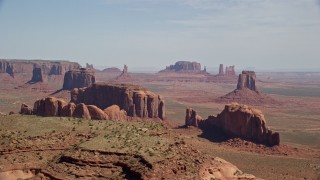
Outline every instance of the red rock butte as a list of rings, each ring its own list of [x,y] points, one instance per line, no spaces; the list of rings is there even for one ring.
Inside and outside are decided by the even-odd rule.
[[[65,73],[64,80],[63,89],[66,90],[71,90],[75,88],[78,88],[87,87],[94,83],[95,83],[95,73],[92,69],[80,68],[81,69],[77,69],[71,70]]]
[[[164,101],[161,96],[138,86],[128,84],[106,83],[93,83],[90,87],[86,88],[76,88],[71,91],[71,102],[74,102],[76,104],[82,103],[86,104],[95,105],[101,109],[104,109],[113,105],[118,105],[122,109],[126,111],[128,116],[134,117],[145,118],[156,118],[165,119],[165,105]]]
[[[206,131],[213,131],[222,130],[227,136],[232,137],[239,137],[243,139],[258,143],[264,144],[268,146],[280,145],[280,135],[276,132],[272,132],[266,125],[266,121],[263,114],[260,110],[256,109],[250,107],[245,105],[241,105],[236,103],[226,105],[223,111],[215,117],[216,116],[209,116],[205,121],[191,108],[187,109],[186,114],[185,125],[198,127]]]

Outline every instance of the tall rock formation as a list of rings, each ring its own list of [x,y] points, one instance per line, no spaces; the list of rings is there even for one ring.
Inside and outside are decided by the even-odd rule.
[[[12,77],[14,77],[14,73],[13,64],[11,62],[5,61],[0,61],[0,73],[6,73],[10,75]]]
[[[220,64],[219,69],[219,74],[217,74],[221,76],[224,75],[224,69],[223,64]]]
[[[253,105],[270,104],[278,104],[279,102],[259,91],[257,87],[256,86],[256,75],[254,71],[244,71],[240,74],[238,79],[237,88],[233,91],[215,100],[220,103],[230,103],[235,102],[245,104]]]
[[[94,83],[91,87],[85,88],[77,88],[71,91],[71,101],[77,104],[81,103],[95,105],[101,109],[104,109],[110,106],[114,105],[118,105],[122,109],[126,111],[128,116],[134,117],[147,118],[156,118],[165,119],[165,107],[164,100],[160,96],[141,87],[127,84],[121,84]]]
[[[95,74],[93,70],[84,68],[79,68],[81,69],[76,69],[69,71],[65,73],[64,80],[63,89],[67,90],[71,90],[75,88],[78,88],[87,87],[94,83],[95,83]]]
[[[251,89],[249,90],[257,91],[256,84],[255,86],[256,82],[256,75],[254,71],[242,71],[242,74],[239,75],[238,83],[237,85],[237,89],[240,90],[246,88]]]
[[[43,75],[41,67],[37,66],[39,65],[34,65],[33,71],[32,73],[32,77],[30,82],[34,83],[37,82],[43,82]]]
[[[129,66],[125,65],[124,66],[122,73],[113,80],[113,82],[131,82],[135,80],[128,72],[128,67]]]
[[[232,66],[227,66],[225,69],[225,75],[228,76],[236,76],[235,70],[235,66],[234,65]]]
[[[186,72],[197,73],[202,72],[201,69],[201,64],[196,62],[184,61],[178,61],[173,65],[167,66],[166,69],[165,69],[159,72],[182,72],[180,73]]]
[[[238,137],[250,141],[263,144],[270,146],[279,145],[280,143],[280,136],[278,132],[273,132],[266,126],[266,122],[263,114],[260,110],[256,109],[250,107],[245,105],[241,105],[236,103],[226,105],[223,111],[215,117],[216,116],[209,116],[206,120],[200,121],[196,124],[191,123],[187,124],[193,118],[187,108],[186,115],[186,125],[199,127],[205,131],[214,131],[221,130],[230,137]],[[197,114],[194,111],[193,114]]]

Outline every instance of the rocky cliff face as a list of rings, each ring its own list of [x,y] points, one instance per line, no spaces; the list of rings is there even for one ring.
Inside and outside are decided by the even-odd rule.
[[[168,66],[165,70],[159,71],[162,72],[201,72],[201,64],[196,62],[183,61],[179,61],[177,62],[173,65]]]
[[[113,105],[118,105],[122,109],[126,111],[128,116],[134,117],[147,118],[156,118],[165,119],[165,107],[164,100],[158,95],[149,91],[148,91],[141,87],[132,85],[124,84],[112,84],[100,83],[96,83],[91,86],[87,88],[79,88],[74,89],[71,93],[71,101],[77,104],[82,103],[95,105],[100,108],[103,109]]]
[[[42,76],[47,75],[64,75],[65,72],[76,68],[80,68],[81,67],[78,63],[66,61],[53,61],[47,60],[49,61],[43,60],[10,60],[0,59],[0,73],[7,73],[13,76],[18,73],[30,74],[33,73],[34,68],[40,68]],[[39,69],[35,71],[38,73],[40,71]]]
[[[13,64],[11,62],[5,61],[0,61],[0,73],[8,73],[11,77],[15,77],[14,76]]]
[[[243,139],[263,144],[270,146],[279,145],[280,143],[280,138],[279,133],[273,132],[266,126],[266,122],[263,114],[260,110],[249,107],[245,105],[242,105],[235,103],[224,106],[225,108],[217,117],[213,116],[209,116],[206,120],[198,121],[198,127],[205,130],[212,131],[217,130],[221,130],[229,136],[232,137],[239,137]],[[193,124],[185,124],[188,126],[196,126]],[[187,111],[186,117],[189,116]]]
[[[246,88],[251,89],[249,90],[257,91],[256,84],[255,86],[256,82],[256,75],[254,71],[242,71],[242,74],[239,75],[238,83],[237,85],[237,89],[240,90]]]
[[[71,90],[75,88],[89,87],[91,84],[95,83],[95,75],[94,71],[90,69],[80,68],[81,69],[76,69],[69,71],[65,73],[64,80],[63,89],[67,90]]]

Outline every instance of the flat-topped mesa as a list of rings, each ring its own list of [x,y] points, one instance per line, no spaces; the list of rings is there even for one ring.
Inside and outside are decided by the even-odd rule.
[[[213,131],[220,130],[226,134],[230,137],[238,137],[250,141],[262,144],[269,146],[280,145],[280,137],[279,133],[271,131],[266,125],[266,121],[263,114],[260,110],[256,109],[250,107],[245,105],[241,105],[237,103],[233,103],[225,106],[224,110],[219,114],[215,117],[216,116],[209,116],[206,120],[198,121],[198,126],[205,131]],[[190,124],[185,124],[188,126],[194,126],[196,125]],[[187,110],[186,117],[189,117]]]
[[[242,74],[239,75],[237,87],[238,90],[243,90],[241,89],[247,88],[254,91],[257,91],[256,84],[255,86],[256,82],[255,84],[256,79],[256,75],[254,71],[242,71]]]
[[[14,76],[13,64],[11,62],[5,61],[0,61],[0,73],[6,73],[10,75],[11,77],[15,77]]]
[[[95,105],[101,109],[104,109],[113,105],[118,105],[122,109],[126,111],[128,116],[134,117],[145,118],[156,118],[165,119],[165,106],[164,101],[161,96],[147,90],[141,87],[133,85],[126,84],[106,83],[93,83],[90,87],[86,88],[75,88],[71,93],[71,101],[77,104],[81,103]]]
[[[65,73],[64,80],[63,89],[66,90],[71,90],[75,88],[89,87],[91,84],[95,83],[95,74],[93,70],[92,69],[80,68],[81,69],[77,69],[71,70]]]
[[[162,72],[192,72],[199,73],[197,72],[202,72],[201,68],[201,64],[197,62],[183,61],[178,61],[173,65],[167,66],[165,70],[159,71]]]
[[[29,74],[33,73],[34,68],[40,68],[41,70],[41,74],[44,75],[64,75],[65,72],[76,68],[80,68],[81,67],[78,63],[74,62],[64,61],[41,60],[18,60],[12,59],[14,60],[8,59],[0,59],[0,73],[7,73],[11,75],[13,78],[14,74],[24,73]],[[37,74],[40,70],[36,70]]]

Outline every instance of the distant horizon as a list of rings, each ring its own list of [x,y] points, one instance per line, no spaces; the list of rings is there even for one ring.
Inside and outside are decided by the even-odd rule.
[[[250,67],[240,68],[235,65],[235,71],[239,73],[240,73],[244,70],[252,70],[258,73],[277,72],[281,73],[282,72],[295,73],[293,72],[302,73],[304,72],[309,73],[307,72],[314,73],[320,73],[320,68],[274,68],[270,69],[264,68],[254,67]],[[136,66],[132,67],[128,66],[129,72],[140,73],[155,73],[160,71],[166,68],[166,66],[173,65],[173,64],[178,61],[175,61],[163,67],[148,66],[142,67],[144,66]],[[79,63],[82,67],[86,67],[86,63],[81,63],[75,60],[61,59],[62,60],[56,59],[19,59],[15,58],[11,59],[5,58],[0,58],[0,60],[6,60],[10,61],[14,60],[21,61],[62,61],[60,62],[66,61]],[[204,65],[200,63],[201,65],[201,69],[202,69],[206,66],[206,68],[207,72],[214,73],[218,73],[219,71],[219,65],[222,64],[225,66],[232,66],[226,64],[220,63],[215,66],[209,66]],[[108,68],[119,68],[121,71],[126,63],[121,66],[103,65],[97,65],[93,64],[94,69],[102,70]],[[91,65],[93,63],[91,63],[86,62]],[[199,61],[194,61],[197,62]]]
[[[1,41],[0,48],[1,56],[10,59],[64,59],[75,60],[82,64],[88,63],[97,66],[110,66],[121,67],[125,64],[134,69],[143,66],[161,69],[179,60],[196,61],[208,67],[214,67],[221,63],[228,65],[235,65],[239,70],[248,67],[271,70],[275,69],[286,70],[320,70],[320,0],[256,0],[252,1],[246,0],[237,1],[233,0],[125,0],[70,0],[66,1],[60,0],[53,1],[31,0],[26,1],[16,0],[0,0],[0,21],[2,26],[0,36]]]

